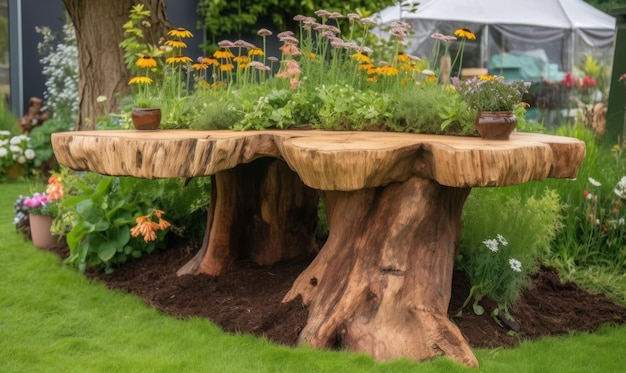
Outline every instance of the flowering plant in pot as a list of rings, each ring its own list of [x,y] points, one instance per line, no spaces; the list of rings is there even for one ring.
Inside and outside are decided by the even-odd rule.
[[[43,248],[49,248],[57,244],[58,238],[50,232],[53,220],[58,214],[59,201],[63,196],[63,186],[59,177],[53,175],[48,180],[46,192],[42,193],[36,192],[29,196],[19,196],[14,204],[15,217],[13,222],[17,230],[22,233],[25,237],[32,239],[34,244],[38,247]]]
[[[153,45],[143,42],[143,29],[151,26],[147,19],[150,14],[150,10],[145,10],[143,4],[137,4],[131,10],[129,22],[124,25],[124,31],[127,37],[120,45],[125,51],[125,57],[128,66],[135,75],[130,80],[128,84],[134,87],[133,104],[131,115],[135,128],[152,130],[159,128],[164,108],[168,110],[172,102],[182,100],[188,93],[188,84],[186,71],[191,63],[191,58],[183,55],[182,50],[187,47],[183,39],[194,36],[189,31],[183,28],[178,28],[170,30],[158,46]]]
[[[461,81],[457,79],[453,79],[453,84],[471,109],[477,110],[476,123],[476,128],[483,138],[494,139],[507,139],[517,124],[517,119],[515,113],[516,106],[523,106],[522,97],[528,90],[530,82],[506,82],[502,76],[482,75],[467,80]]]

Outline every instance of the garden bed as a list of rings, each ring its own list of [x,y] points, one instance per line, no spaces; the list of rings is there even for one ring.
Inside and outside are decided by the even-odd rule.
[[[88,271],[87,276],[103,282],[107,287],[131,293],[143,299],[145,303],[167,314],[180,318],[196,316],[209,318],[226,332],[250,334],[264,336],[277,343],[292,346],[296,344],[298,333],[306,325],[308,310],[300,304],[299,298],[286,304],[280,302],[295,279],[308,265],[308,261],[292,262],[263,267],[241,261],[230,271],[217,279],[204,275],[176,277],[176,271],[196,253],[199,245],[183,241],[172,243],[169,249],[124,266],[107,275],[93,270]],[[511,313],[520,326],[517,336],[511,334],[509,328],[500,326],[489,316],[489,312],[496,304],[488,300],[481,301],[487,312],[480,317],[473,313],[470,305],[464,310],[462,317],[454,317],[468,294],[470,284],[460,271],[455,271],[449,313],[471,346],[493,348],[504,346],[515,346],[521,339],[534,339],[549,335],[561,335],[573,331],[593,331],[605,323],[623,324],[626,320],[626,308],[615,304],[604,296],[591,294],[572,283],[561,284],[556,273],[548,268],[542,268],[534,278],[531,287],[524,291],[519,301]],[[67,247],[55,249],[62,256],[67,255]]]

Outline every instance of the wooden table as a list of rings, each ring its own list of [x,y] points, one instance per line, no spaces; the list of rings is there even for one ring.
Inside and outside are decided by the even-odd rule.
[[[300,275],[284,298],[285,302],[301,297],[309,309],[308,323],[299,336],[300,341],[314,347],[346,349],[365,352],[379,360],[406,358],[421,360],[444,355],[469,366],[478,366],[477,361],[459,330],[447,317],[454,260],[458,246],[463,205],[472,187],[498,187],[548,178],[575,178],[585,154],[584,143],[576,139],[536,134],[514,133],[508,141],[486,141],[479,138],[371,132],[332,132],[311,130],[251,131],[247,132],[171,130],[153,131],[120,130],[55,133],[52,137],[54,152],[60,163],[76,170],[87,170],[108,175],[126,175],[144,178],[193,177],[212,175],[212,197],[203,245],[197,255],[179,271],[180,275],[203,273],[219,277],[237,259],[248,258],[262,265],[317,252],[314,236],[319,196],[325,204],[330,236],[308,268]]]

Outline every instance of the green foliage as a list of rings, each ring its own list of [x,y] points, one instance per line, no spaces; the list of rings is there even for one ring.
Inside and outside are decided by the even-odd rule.
[[[115,265],[126,262],[130,258],[139,258],[145,253],[151,253],[163,243],[164,231],[157,231],[157,241],[145,241],[140,237],[131,237],[130,229],[136,224],[136,218],[143,215],[148,215],[153,208],[153,200],[151,196],[137,188],[133,178],[121,178],[98,176],[91,175],[76,181],[75,187],[81,191],[76,194],[63,199],[61,205],[66,208],[73,208],[75,212],[73,226],[67,235],[67,243],[71,252],[68,262],[77,266],[82,272],[88,267],[96,266],[104,268],[107,272],[113,270]]]
[[[562,207],[557,192],[547,189],[539,199],[533,196],[523,199],[518,192],[504,188],[492,189],[482,188],[473,190],[465,204],[459,254],[457,260],[458,267],[466,271],[470,279],[472,288],[468,301],[473,297],[475,310],[480,313],[479,301],[486,296],[491,297],[505,310],[516,301],[520,293],[529,282],[529,275],[536,272],[539,260],[562,226],[560,211]]]
[[[272,23],[282,31],[290,26],[292,17],[298,14],[310,14],[319,9],[325,9],[329,11],[347,12],[357,12],[367,16],[396,2],[391,0],[336,0],[316,1],[306,0],[302,1],[296,0],[279,1],[275,0],[267,0],[262,2],[247,0],[230,1],[222,0],[200,0],[198,6],[198,12],[203,17],[202,26],[208,31],[209,37],[213,39],[213,43],[217,43],[216,37],[228,34],[253,34],[260,20],[270,18]]]
[[[8,131],[11,135],[15,136],[19,133],[18,126],[18,118],[12,113],[7,105],[6,100],[0,98],[0,131]]]

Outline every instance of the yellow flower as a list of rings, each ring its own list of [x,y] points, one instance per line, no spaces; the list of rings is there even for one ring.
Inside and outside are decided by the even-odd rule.
[[[249,58],[247,56],[243,55],[242,56],[238,56],[233,59],[233,61],[238,63],[241,64],[245,64],[249,62]]]
[[[213,57],[220,59],[234,58],[235,57],[234,54],[232,54],[228,48],[221,48],[214,52]]]
[[[471,40],[476,40],[476,38],[475,34],[470,31],[469,29],[465,28],[460,28],[456,30],[455,29],[454,35],[459,36],[457,37],[465,38]]]
[[[140,58],[136,61],[135,65],[140,68],[155,68],[157,67],[157,63],[155,59],[150,56],[144,55],[144,56]]]
[[[260,48],[253,48],[248,51],[248,56],[252,56],[256,55],[263,56],[264,54],[263,50]]]
[[[229,63],[230,64],[224,64],[220,65],[220,70],[223,71],[232,71],[234,67],[234,65]]]
[[[196,63],[191,65],[194,70],[204,70],[208,68],[208,65],[203,63]]]
[[[218,60],[213,58],[203,57],[201,62],[204,64],[216,66],[220,65],[219,64]]]
[[[153,83],[153,80],[145,76],[136,76],[131,79],[128,84],[130,85],[133,84],[149,84]]]
[[[489,81],[490,80],[497,80],[497,78],[496,76],[488,75],[480,75],[478,76],[479,80]]]
[[[392,66],[387,65],[380,68],[380,73],[381,75],[390,76],[397,76],[399,72],[400,71],[396,68]]]
[[[193,60],[189,57],[185,56],[180,55],[182,56],[173,56],[166,59],[166,63],[168,64],[183,63],[191,63],[192,61]]]
[[[373,82],[371,83],[377,82],[377,77],[373,76],[374,77],[370,77],[366,79],[369,82]]]
[[[173,48],[187,48],[187,44],[182,41],[178,40],[166,40],[164,44]]]
[[[193,37],[193,34],[185,28],[179,27],[180,28],[173,29],[168,32],[167,35],[170,36],[181,38],[188,38]]]
[[[396,57],[396,61],[401,62],[406,62],[410,60],[410,58],[407,54],[403,52],[399,52]]]
[[[366,63],[371,63],[371,61],[369,57],[366,53],[362,52],[357,52],[359,53],[354,53],[351,57],[357,61],[359,62]]]

